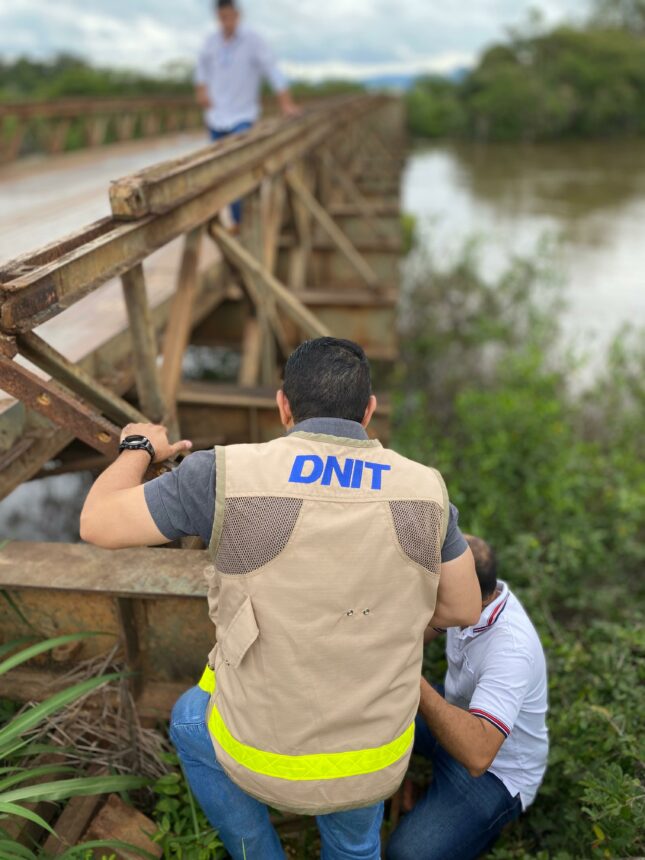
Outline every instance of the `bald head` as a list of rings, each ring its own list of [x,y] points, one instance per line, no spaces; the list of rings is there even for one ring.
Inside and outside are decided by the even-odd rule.
[[[474,557],[477,577],[479,582],[483,601],[487,599],[494,593],[497,586],[497,563],[495,552],[487,542],[476,536],[466,534],[464,536],[470,547]]]

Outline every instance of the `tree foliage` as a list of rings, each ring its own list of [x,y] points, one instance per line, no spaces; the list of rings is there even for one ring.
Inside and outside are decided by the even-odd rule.
[[[192,92],[189,70],[173,66],[168,68],[168,73],[154,77],[131,71],[99,68],[95,68],[79,57],[68,54],[61,54],[52,59],[40,61],[22,57],[10,62],[0,60],[0,100],[48,100],[66,97],[86,96],[107,97],[125,97],[167,95],[178,95]]]
[[[430,137],[462,135],[481,140],[545,140],[566,137],[602,137],[645,133],[645,0],[600,3],[589,25],[583,28],[563,26],[548,32],[532,27],[526,31],[512,32],[505,43],[495,45],[485,51],[475,69],[460,83],[447,82],[429,87],[425,79],[418,81],[407,96],[411,130],[417,134]]]

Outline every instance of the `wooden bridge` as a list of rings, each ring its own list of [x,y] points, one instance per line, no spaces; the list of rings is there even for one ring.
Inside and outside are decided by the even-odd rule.
[[[0,500],[25,481],[64,472],[102,469],[116,453],[121,425],[136,420],[164,421],[175,438],[191,438],[197,450],[221,443],[268,440],[281,433],[273,398],[285,358],[302,339],[328,333],[360,341],[373,361],[378,387],[397,355],[396,316],[401,239],[398,193],[405,147],[402,103],[393,97],[360,95],[324,100],[293,120],[266,119],[250,131],[113,182],[108,190],[112,215],[0,266]],[[132,685],[142,717],[165,714],[180,691],[196,679],[214,637],[205,602],[207,558],[200,548],[105,551],[85,545],[9,541],[0,552],[0,587],[8,599],[0,602],[0,641],[31,633],[42,635],[96,629],[122,638],[125,660],[136,672]],[[77,652],[3,676],[0,694],[19,699],[38,698],[53,687],[70,664],[110,649],[113,639],[101,637],[84,642]],[[199,355],[201,347],[223,347],[237,368],[235,381],[196,381],[186,377],[187,360]],[[240,197],[244,200],[243,230],[237,237],[221,223],[221,210]],[[384,397],[373,431],[387,439],[388,407]],[[169,463],[151,469],[150,476],[174,465]]]

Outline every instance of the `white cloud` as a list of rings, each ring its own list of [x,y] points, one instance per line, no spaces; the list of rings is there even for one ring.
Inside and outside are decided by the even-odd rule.
[[[426,58],[411,59],[407,61],[396,61],[377,63],[355,63],[332,60],[309,63],[285,62],[281,64],[285,72],[293,79],[313,81],[320,81],[334,78],[348,80],[360,80],[382,75],[402,76],[434,73],[438,74],[447,73],[455,69],[472,65],[475,58],[473,54],[465,52],[450,52]]]
[[[437,0],[327,0],[321,3],[310,0],[242,0],[247,21],[266,35],[289,74],[309,78],[440,71],[469,63],[486,44],[503,37],[505,28],[522,20],[533,5],[542,9],[548,22],[560,21],[567,15],[584,13],[588,0],[466,0],[458,6]],[[11,57],[24,53],[43,57],[63,51],[80,53],[98,64],[155,71],[171,60],[192,60],[213,20],[211,0],[87,0],[4,0],[0,5],[0,56]]]

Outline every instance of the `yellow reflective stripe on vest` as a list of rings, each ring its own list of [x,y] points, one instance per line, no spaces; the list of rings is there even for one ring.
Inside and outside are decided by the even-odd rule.
[[[209,721],[209,729],[224,751],[239,764],[251,771],[271,777],[295,781],[336,779],[371,773],[384,769],[399,760],[408,750],[414,739],[414,722],[402,734],[389,743],[378,747],[346,752],[296,755],[287,755],[263,751],[240,742],[230,733],[214,703],[212,703]],[[214,671],[207,666],[199,683],[201,689],[212,693],[216,687]]]
[[[210,694],[214,692],[216,684],[215,683],[215,674],[213,669],[207,665],[204,670],[200,679],[198,685],[202,690]]]

